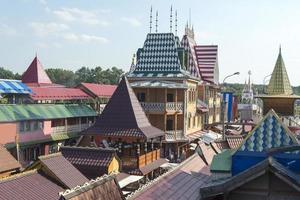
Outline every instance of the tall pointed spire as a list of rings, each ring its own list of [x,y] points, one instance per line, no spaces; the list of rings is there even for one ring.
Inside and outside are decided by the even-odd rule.
[[[172,9],[172,5],[171,4],[170,15],[170,32],[172,32],[172,18],[173,16],[172,11],[173,13]]]
[[[175,34],[177,37],[177,21],[178,23],[177,18],[177,9],[175,12]]]
[[[156,11],[156,21],[155,19],[156,25],[155,23],[156,30],[155,30],[157,34],[158,30],[158,11]]]
[[[152,30],[152,7],[151,5],[150,14],[150,34]]]
[[[289,79],[285,66],[282,56],[281,52],[281,48],[280,46],[278,57],[273,71],[272,74],[267,90],[267,93],[270,95],[291,95],[294,93],[293,92]]]

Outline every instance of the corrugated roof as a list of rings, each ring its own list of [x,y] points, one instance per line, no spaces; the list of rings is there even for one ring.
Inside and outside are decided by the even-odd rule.
[[[86,183],[83,186],[74,188],[74,189],[69,190],[60,193],[60,200],[113,200],[121,200],[125,199],[123,196],[122,192],[114,175],[106,175]]]
[[[0,180],[0,200],[17,200],[21,199],[28,200],[54,200],[59,198],[58,193],[64,190],[64,189],[41,174],[37,173],[37,170],[26,172],[19,174]]]
[[[228,149],[214,156],[210,167],[211,172],[230,172],[231,170],[231,162],[232,152],[235,150],[229,149]]]
[[[21,166],[15,158],[7,151],[5,147],[0,144],[0,173],[6,172],[7,171],[11,171],[19,169]]]
[[[32,92],[31,97],[34,100],[79,100],[92,98],[90,96],[81,90],[76,88],[53,87],[52,87],[31,87]]]
[[[80,147],[61,147],[60,149],[62,153],[63,156],[71,163],[83,174],[88,178],[90,179],[95,178],[106,173],[107,173],[108,167],[111,162],[116,155],[115,150],[105,150],[100,148]]]
[[[55,119],[63,118],[96,116],[97,115],[94,110],[90,107],[86,105],[68,104],[65,105],[61,104],[26,104],[10,105],[6,105],[2,104],[4,105],[0,105],[0,122],[10,122],[17,121],[32,120]]]
[[[89,135],[96,135],[124,137],[136,137],[146,139],[152,138],[164,135],[164,132],[156,128],[151,125],[142,108],[136,96],[127,80],[125,75],[120,82],[116,90],[102,113],[93,126],[87,129],[85,133]]]
[[[28,94],[32,93],[31,89],[26,86],[25,84],[18,80],[14,80],[0,79],[0,94]]]
[[[79,185],[83,185],[84,183],[88,181],[88,179],[71,164],[67,159],[63,157],[61,153],[55,153],[57,154],[52,154],[45,156],[40,156],[39,159],[42,165],[43,166],[47,168],[55,177],[55,179],[56,179],[67,188],[71,188],[70,189]]]
[[[272,74],[269,84],[267,88],[267,94],[270,95],[291,95],[294,93],[293,92],[289,79],[285,66],[281,53],[281,48],[280,48],[278,57],[273,71]]]
[[[82,83],[78,86],[80,87],[81,86],[85,87],[83,89],[84,91],[88,90],[87,93],[92,93],[94,98],[97,97],[106,97],[110,98],[113,94],[117,87],[116,85],[108,85],[92,83]]]
[[[30,65],[27,69],[22,76],[22,82],[25,83],[37,83],[52,84],[52,83],[46,72],[45,72],[41,63],[37,57],[38,56],[36,56]]]

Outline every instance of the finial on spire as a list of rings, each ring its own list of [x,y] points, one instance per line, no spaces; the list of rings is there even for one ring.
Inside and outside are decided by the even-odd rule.
[[[155,25],[156,27],[156,34],[158,31],[158,11],[156,11],[156,21],[155,19],[156,23]]]
[[[279,50],[279,54],[281,54],[281,45],[280,43]]]
[[[177,20],[178,22],[177,17],[177,9],[175,12],[175,34],[177,37]]]
[[[152,7],[151,5],[150,14],[150,34],[152,30]]]
[[[37,52],[36,50],[35,56],[37,59]]]
[[[189,29],[191,26],[191,8],[189,8]]]
[[[170,15],[170,32],[172,32],[172,16],[173,18],[172,13],[172,6],[171,4]]]

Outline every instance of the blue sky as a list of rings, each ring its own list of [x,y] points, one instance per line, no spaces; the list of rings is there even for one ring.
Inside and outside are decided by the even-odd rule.
[[[83,0],[64,1],[60,0],[20,0],[10,1],[1,1],[0,12],[0,65],[17,72],[22,73],[30,63],[37,52],[39,57],[45,68],[54,67],[63,67],[74,71],[82,66],[94,67],[98,66],[107,67],[116,66],[128,70],[131,62],[132,54],[136,52],[137,48],[141,47],[149,30],[149,12],[151,4],[154,11],[159,10],[159,32],[169,32],[169,12],[171,4],[178,12],[178,35],[182,36],[185,24],[188,19],[190,9],[196,36],[197,44],[219,44],[220,83],[225,76],[232,72],[241,71],[241,76],[229,79],[228,82],[244,82],[248,71],[252,70],[252,78],[255,83],[262,83],[265,76],[272,72],[278,53],[279,46],[281,43],[283,56],[292,85],[300,85],[298,77],[300,62],[300,1],[260,0],[228,0],[224,1],[210,0],[173,1],[163,0],[111,0],[107,1]]]

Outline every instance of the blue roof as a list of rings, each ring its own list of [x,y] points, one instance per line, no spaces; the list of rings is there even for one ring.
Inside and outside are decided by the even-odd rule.
[[[31,94],[32,92],[30,88],[25,85],[25,84],[18,80],[8,80],[0,79],[0,94]]]

